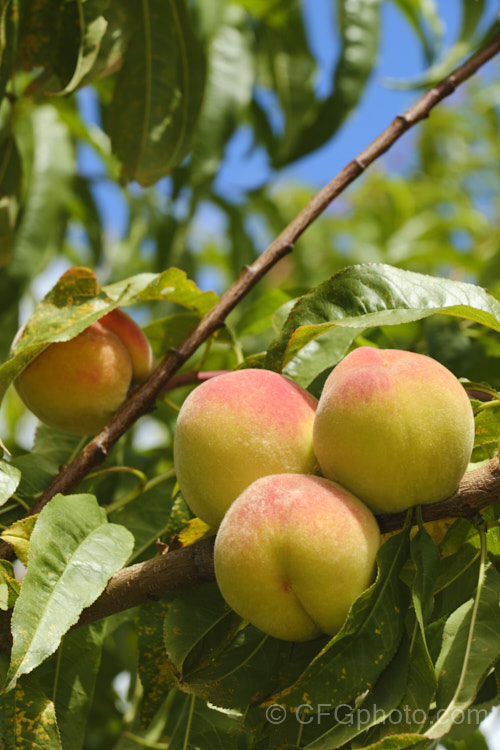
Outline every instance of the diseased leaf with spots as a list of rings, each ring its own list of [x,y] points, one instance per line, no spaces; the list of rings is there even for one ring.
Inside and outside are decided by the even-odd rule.
[[[141,707],[141,726],[145,728],[149,725],[157,711],[165,699],[169,691],[178,686],[178,679],[175,667],[166,652],[164,638],[164,620],[169,606],[168,602],[160,601],[143,606],[139,609],[137,630],[139,654],[139,673],[142,686],[144,690],[144,696]]]
[[[11,545],[15,552],[17,557],[24,565],[28,565],[28,556],[30,539],[33,529],[38,518],[38,515],[32,515],[25,518],[21,519],[12,524],[0,534],[1,538]]]
[[[400,578],[401,567],[405,563],[408,552],[408,530],[388,539],[380,550],[378,558],[379,571],[375,583],[356,600],[341,631],[333,637],[311,663],[295,684],[276,695],[269,701],[282,704],[292,711],[304,702],[304,695],[308,695],[308,702],[315,706],[325,703],[335,705],[339,702],[347,702],[354,699],[364,691],[372,687],[397,650],[403,633],[403,621],[410,594]]]
[[[104,287],[100,287],[93,271],[83,267],[73,267],[65,273],[37,307],[23,331],[22,337],[17,343],[12,355],[0,368],[0,400],[12,381],[49,343],[71,339],[101,317],[117,307],[152,301],[167,301],[185,307],[202,316],[216,303],[217,295],[212,292],[201,292],[193,281],[187,278],[185,272],[173,267],[159,274],[147,273],[138,275]]]
[[[0,730],[4,729],[3,734],[0,738],[5,744],[1,746],[3,750],[44,750],[66,750],[62,745],[57,723],[54,704],[42,690],[35,680],[26,678],[17,684],[14,690],[4,697],[3,713],[0,711]]]
[[[81,750],[85,739],[88,715],[94,694],[95,683],[101,662],[101,654],[106,628],[104,620],[96,623],[76,629],[66,633],[57,652],[40,666],[34,674],[45,694],[51,696],[55,706],[59,731],[63,750]]]

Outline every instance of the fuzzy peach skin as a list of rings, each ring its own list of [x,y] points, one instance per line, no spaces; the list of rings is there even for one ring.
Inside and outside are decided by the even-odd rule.
[[[119,309],[115,309],[98,320],[98,322],[117,336],[126,347],[130,356],[132,364],[132,379],[135,384],[143,383],[153,371],[155,364],[153,353],[148,340],[142,330],[128,314]]]
[[[95,322],[73,339],[52,344],[25,368],[15,380],[16,389],[27,407],[44,423],[74,434],[94,434],[102,429],[126,398],[133,380],[134,370],[138,370],[142,379],[147,371],[153,368],[152,353],[146,337],[132,319],[120,311],[114,310],[99,321]],[[125,331],[123,340],[120,335],[120,324]],[[132,353],[127,346],[132,339]],[[109,324],[111,319],[113,329]]]
[[[448,369],[428,356],[397,350],[379,350],[369,347],[362,347],[353,351],[338,364],[327,379],[319,401],[314,427],[314,446],[322,472],[326,477],[339,482],[379,513],[402,511],[416,504],[426,504],[443,500],[454,492],[467,468],[474,441],[474,419],[469,399],[462,385]]]
[[[230,607],[249,622],[271,636],[284,640],[301,641],[312,639],[324,633],[335,634],[343,624],[353,602],[370,584],[374,577],[376,557],[380,542],[379,528],[371,511],[355,497],[340,486],[322,478],[309,475],[280,474],[258,479],[245,490],[228,510],[217,533],[214,556],[216,580],[222,595]]]
[[[317,464],[313,450],[312,437],[313,423],[317,401],[312,395],[284,376],[267,370],[247,369],[223,374],[201,384],[185,400],[178,416],[174,441],[174,460],[178,483],[184,498],[195,515],[214,527],[218,526],[230,504],[254,480],[265,475],[281,473],[309,473],[315,471]]]

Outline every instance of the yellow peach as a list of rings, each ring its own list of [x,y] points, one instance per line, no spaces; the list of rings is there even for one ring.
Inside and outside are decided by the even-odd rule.
[[[261,478],[250,485],[229,508],[218,530],[214,553],[215,575],[222,595],[231,608],[256,627],[276,638],[299,641],[308,640],[323,634],[335,634],[342,626],[353,602],[370,584],[374,577],[376,557],[380,542],[379,528],[371,511],[348,491],[326,479],[309,475],[281,474]]]
[[[369,505],[375,512],[384,513],[401,511],[417,504],[433,503],[444,499],[454,492],[467,468],[473,446],[475,429],[472,408],[464,388],[450,371],[432,358],[411,352],[361,347],[348,354],[335,368],[327,379],[319,401],[314,427],[314,446],[323,475],[340,483]]]
[[[151,348],[143,332],[128,315],[118,310],[114,310],[70,340],[51,344],[22,371],[15,381],[17,391],[28,408],[42,421],[51,426],[76,434],[93,434],[101,430],[124,401],[133,382],[145,379],[152,370],[154,365]]]
[[[312,442],[313,421],[317,402],[313,396],[288,378],[269,370],[247,369],[222,374],[198,386],[186,399],[179,413],[174,437],[174,459],[178,482],[183,496],[193,512],[211,526],[217,526],[232,502],[254,480],[265,475],[281,473],[310,473],[315,471],[316,465]]]

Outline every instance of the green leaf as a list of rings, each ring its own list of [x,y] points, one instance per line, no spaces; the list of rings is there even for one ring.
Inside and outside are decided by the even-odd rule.
[[[280,335],[269,348],[266,366],[280,372],[300,351],[304,346],[322,334],[335,328],[354,328],[359,330],[382,325],[396,325],[422,319],[436,313],[441,313],[472,320],[500,332],[500,303],[483,289],[474,285],[443,278],[429,276],[399,269],[382,263],[347,267],[316,287],[298,301],[289,316]],[[339,330],[339,337],[345,337],[345,332]]]
[[[319,738],[307,744],[308,750],[335,750],[371,727],[386,721],[399,704],[405,688],[408,665],[408,644],[407,639],[403,639],[397,653],[383,672],[370,692],[362,700],[359,705],[347,711],[342,715],[337,710],[336,725],[322,734]],[[346,704],[343,708],[348,709]]]
[[[103,11],[103,15],[106,26],[97,51],[97,57],[92,53],[94,60],[92,66],[83,78],[82,84],[87,84],[109,75],[120,68],[123,55],[128,41],[134,30],[132,20],[126,10],[125,4],[108,2]]]
[[[325,643],[328,638],[324,637],[302,643],[295,643],[272,638],[251,625],[247,625],[239,630],[225,647],[206,665],[191,672],[183,681],[186,687],[214,705],[243,712],[252,704],[265,700],[271,692],[276,692],[294,683]],[[252,718],[247,714],[250,727],[253,722],[262,723],[264,711],[254,705]]]
[[[0,267],[5,266],[11,259],[14,242],[14,232],[22,191],[22,164],[16,139],[11,131],[12,123],[12,106],[4,100],[0,108],[0,119],[2,123],[0,137]]]
[[[133,538],[123,527],[107,523],[105,512],[92,495],[79,495],[67,496],[57,495],[41,512],[31,538],[28,565],[21,592],[14,609],[12,621],[13,647],[6,689],[12,689],[20,675],[30,672],[56,650],[64,634],[77,621],[81,611],[95,601],[112,575],[123,566],[132,551]]]
[[[200,323],[200,316],[190,313],[177,313],[163,318],[159,318],[146,325],[143,329],[152,347],[155,357],[159,358],[163,357],[170,348],[178,346],[194,329]]]
[[[0,99],[3,98],[7,84],[14,72],[15,66],[17,48],[18,26],[18,5],[17,0],[3,0],[0,4]]]
[[[245,24],[246,14],[233,3],[224,6],[224,18],[215,35],[210,41],[207,52],[208,58],[208,70],[206,90],[196,132],[189,168],[191,183],[196,185],[210,179],[215,175],[223,155],[226,143],[237,124],[238,118],[250,102],[254,80],[253,63],[251,48],[252,41]]]
[[[485,12],[486,0],[475,0],[471,2],[467,0],[462,0],[461,5],[462,10],[461,29],[457,40],[446,52],[443,58],[439,60],[418,77],[401,81],[391,81],[391,85],[396,88],[405,89],[420,87],[425,88],[430,87],[453,71],[461,59],[471,54],[478,42],[476,31]]]
[[[435,694],[437,683],[433,663],[429,655],[428,645],[420,629],[416,627],[413,633],[408,671],[406,678],[406,689],[402,700],[390,720],[391,732],[397,733],[402,732],[421,732],[426,723],[427,717],[430,710],[430,706]]]
[[[405,750],[405,748],[413,747],[419,750],[430,750],[434,747],[434,743],[428,741],[419,734],[405,734],[390,735],[375,743],[363,746],[363,750]]]
[[[335,328],[327,331],[312,340],[302,348],[283,370],[283,372],[304,388],[308,388],[319,374],[331,371],[332,367],[344,357],[353,341],[359,332],[354,329],[344,328]]]
[[[170,479],[147,490],[121,508],[110,513],[109,520],[126,528],[133,535],[135,544],[131,561],[142,557],[147,549],[155,544],[156,540],[162,537],[169,527],[173,502],[172,495],[174,480]]]
[[[304,702],[304,694],[313,708],[325,703],[335,705],[339,702],[344,703],[354,699],[364,691],[371,689],[396,652],[403,632],[403,619],[408,601],[408,590],[400,579],[400,572],[408,553],[408,530],[388,539],[380,550],[378,558],[379,571],[375,583],[356,600],[342,629],[334,638],[330,640],[293,686],[274,696],[272,701],[285,705],[292,711]]]
[[[135,30],[129,41],[116,85],[110,111],[110,132],[113,148],[123,163],[122,181],[134,179],[144,186],[153,184],[181,162],[189,152],[201,105],[205,82],[205,63],[204,54],[193,32],[184,0],[142,0],[140,4],[129,1],[128,7],[135,24]]]
[[[489,750],[489,746],[485,737],[479,729],[467,735],[464,739],[457,741],[447,738],[443,738],[440,743],[446,750]]]
[[[57,652],[40,666],[36,673],[37,679],[45,693],[52,696],[56,710],[57,720],[63,750],[81,750],[85,737],[88,712],[93,698],[94,686],[101,660],[101,653],[105,632],[105,622],[100,622],[66,633]]]
[[[485,405],[481,406],[475,410],[475,436],[474,449],[471,457],[471,461],[476,462],[492,457],[497,453],[499,440],[500,426],[500,402],[494,400]]]
[[[432,613],[434,602],[434,589],[440,561],[439,549],[427,531],[422,525],[411,541],[410,546],[411,557],[415,566],[415,575],[412,586],[412,597],[415,613],[422,632],[424,634],[425,626]]]
[[[292,153],[288,155],[288,161],[295,160],[316,149],[327,141],[338,129],[358,103],[375,64],[378,52],[380,21],[380,0],[359,0],[354,4],[349,0],[340,0],[337,4],[338,20],[338,28],[341,35],[341,48],[334,75],[334,86],[332,94],[321,104],[310,126],[304,129],[300,139]]]
[[[480,554],[477,546],[471,543],[465,543],[459,535],[457,542],[462,541],[461,547],[454,553],[442,558],[440,564],[435,583],[435,599],[433,615],[433,619],[440,619],[447,616],[470,598],[470,594],[475,588],[478,576]]]
[[[152,274],[144,273],[104,287],[103,291],[113,298],[119,297],[122,305],[126,305],[154,301],[168,301],[189,309],[201,316],[207,313],[217,301],[218,297],[213,291],[202,292],[193,281],[189,279],[184,271],[174,267],[166,270],[159,274]]]
[[[168,745],[168,750],[184,750],[188,748],[217,748],[217,750],[234,750],[238,747],[249,748],[250,744],[243,739],[241,746],[238,740],[238,734],[241,730],[239,718],[216,710],[197,699],[193,696],[187,696],[178,720],[175,724],[175,728]],[[190,712],[192,722],[188,725]],[[148,747],[154,748],[153,744]]]
[[[12,563],[5,560],[0,560],[0,610],[4,611],[13,607],[20,591],[20,584],[15,578],[15,576]]]
[[[164,621],[169,605],[165,600],[153,603],[139,607],[137,629],[139,656],[139,673],[144,692],[141,708],[141,726],[145,727],[149,725],[170,689],[178,685],[177,673],[175,667],[166,654],[164,639]]]
[[[288,305],[295,295],[277,287],[265,291],[247,308],[236,324],[236,331],[239,337],[241,337],[260,334],[273,326],[276,311],[284,305]]]
[[[13,548],[18,558],[24,565],[28,565],[28,558],[30,538],[38,516],[29,516],[15,522],[2,532],[0,536],[3,540],[9,543]]]
[[[98,55],[100,44],[106,30],[107,23],[102,14],[106,7],[108,0],[74,0],[62,3],[58,0],[38,0],[35,13],[27,0],[21,0],[21,35],[20,42],[25,69],[45,68],[45,74],[40,77],[40,82],[47,93],[65,95],[75,90],[92,67]]]
[[[413,28],[424,47],[426,57],[429,62],[434,58],[442,40],[444,30],[438,7],[435,0],[392,0],[406,17]]]
[[[75,167],[75,159],[74,146],[67,127],[54,106],[48,105],[39,105],[32,110],[30,126],[34,152],[22,214],[16,231],[13,257],[9,266],[9,270],[13,277],[32,277],[43,270],[48,262],[60,249],[64,235]]]
[[[196,658],[191,658],[191,669],[195,668],[194,662],[199,666],[213,658],[214,649],[222,649],[224,642],[224,635],[232,637],[241,624],[241,619],[227,605],[219,592],[217,585],[213,583],[195,587],[187,590],[172,598],[164,622],[164,631],[165,645],[168,657],[181,673],[187,672],[185,662],[189,654],[201,644],[201,648],[197,649]],[[214,629],[218,637],[213,638]]]
[[[0,732],[3,728],[3,734],[0,738],[6,743],[2,745],[2,750],[26,750],[33,747],[37,750],[63,750],[57,724],[54,704],[34,680],[21,680],[9,695],[4,697],[4,706],[0,708]]]
[[[263,133],[269,155],[274,165],[281,166],[294,160],[295,149],[305,130],[317,113],[317,103],[314,90],[317,67],[316,61],[310,50],[303,19],[302,4],[296,1],[286,4],[286,34],[281,26],[266,25],[262,29],[262,51],[257,69],[265,70],[267,75],[261,76],[263,85],[277,94],[283,123],[279,139],[272,131],[276,129],[271,120],[271,132],[267,134]],[[260,108],[258,97],[253,108]]]
[[[184,272],[173,267],[160,274],[144,273],[102,288],[99,286],[92,270],[84,267],[73,267],[65,273],[37,307],[23,331],[21,339],[17,342],[11,358],[0,367],[0,400],[15,377],[51,342],[69,340],[107,313],[119,305],[127,305],[158,300],[168,301],[190,309],[202,316],[213,306],[218,296],[212,292],[201,292],[193,281],[189,280]]]
[[[19,484],[21,477],[21,472],[16,467],[4,460],[0,458],[0,506],[4,504],[15,492]]]
[[[67,82],[63,77],[64,88],[58,94],[65,95],[74,91],[84,80],[96,61],[107,26],[107,22],[103,15],[110,0],[77,0],[69,5],[73,6],[75,15],[72,26],[73,33],[64,39],[64,47],[61,51],[61,60],[63,61],[71,56],[77,48],[77,57],[71,77]],[[59,65],[56,61],[54,67],[57,73]]]
[[[449,731],[455,721],[463,721],[466,716],[466,709],[473,703],[480,685],[489,670],[497,661],[500,656],[500,644],[498,638],[500,627],[500,575],[492,565],[485,571],[483,555],[475,598],[466,602],[448,617],[444,632],[442,649],[436,664],[436,671],[438,675],[438,689],[436,699],[436,706],[439,713],[437,719],[425,735],[432,739],[440,738]],[[485,540],[482,547],[485,555]]]

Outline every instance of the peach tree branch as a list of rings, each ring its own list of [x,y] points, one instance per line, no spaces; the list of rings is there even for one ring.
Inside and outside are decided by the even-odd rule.
[[[74,627],[80,627],[133,607],[176,593],[191,587],[215,580],[213,557],[214,536],[183,548],[172,550],[152,559],[124,568],[111,577],[104,591],[92,605],[83,611],[78,622]],[[434,504],[421,506],[423,521],[434,521],[451,517],[471,519],[491,504],[500,501],[500,465],[496,456],[486,464],[466,474],[455,493],[445,500]],[[396,531],[404,527],[406,515],[402,513],[379,515],[377,519],[382,533]],[[11,646],[10,623],[10,612],[0,613],[0,652],[9,652]]]
[[[317,217],[373,162],[382,155],[407,131],[422,119],[426,118],[434,107],[474,74],[487,62],[500,52],[500,32],[448,76],[424,94],[419,101],[402,115],[398,115],[388,127],[329,183],[313,197],[299,213],[253,264],[244,268],[239,277],[223,295],[215,306],[206,314],[197,327],[177,348],[170,350],[148,380],[139,388],[135,390],[102,431],[85,446],[72,462],[62,468],[41,496],[30,509],[28,514],[37,514],[56,493],[70,493],[90,471],[105,461],[107,455],[115,443],[135,422],[139,417],[153,410],[157,398],[177,371],[210,336],[223,326],[227,316],[266,273],[291,251],[295,242]],[[13,559],[13,550],[3,541],[0,545],[0,558]]]

